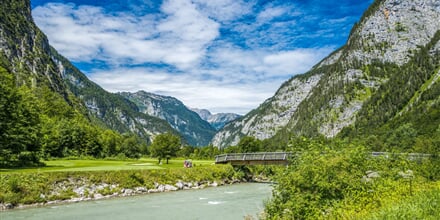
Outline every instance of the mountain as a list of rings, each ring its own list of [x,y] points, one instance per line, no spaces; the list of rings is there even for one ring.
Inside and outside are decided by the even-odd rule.
[[[118,94],[136,104],[140,112],[152,116],[157,117],[166,121],[186,139],[189,145],[196,146],[205,146],[209,144],[216,131],[209,123],[201,119],[198,114],[189,109],[180,101],[175,98],[167,96],[163,96],[143,91],[139,91],[135,93],[123,92]]]
[[[154,135],[167,132],[178,133],[167,122],[159,118],[140,113],[136,105],[117,94],[109,93],[91,81],[65,58],[50,46],[47,38],[34,23],[31,15],[30,4],[29,0],[21,0],[13,1],[7,0],[2,2],[0,13],[0,59],[2,66],[10,70],[14,74],[18,84],[34,88],[47,87],[51,90],[61,95],[68,104],[86,115],[92,122],[112,129],[121,133],[133,132],[150,141]]]
[[[51,59],[50,50],[50,46],[46,37],[38,28],[34,23],[31,16],[30,5],[30,1],[12,1],[8,0],[2,2],[0,13],[0,58],[2,66],[8,68],[15,74],[16,80],[19,85],[27,85],[31,87],[47,86],[64,97],[66,101],[71,102],[71,98],[69,98],[69,91],[64,82],[63,75],[57,70],[55,62]]]
[[[176,134],[178,133],[164,120],[158,118],[141,112],[136,104],[126,99],[121,95],[108,92],[90,80],[66,59],[60,55],[52,48],[51,52],[53,60],[56,62],[58,70],[62,73],[64,79],[70,90],[73,94],[81,99],[91,114],[102,121],[106,125],[111,128],[122,133],[127,132],[133,132],[143,137],[148,138],[151,142],[151,138],[158,134],[169,132]]]
[[[242,116],[234,113],[222,113],[212,114],[209,110],[203,109],[191,108],[191,110],[195,112],[204,120],[211,124],[216,130],[220,130],[221,129],[228,123],[237,119],[241,117]]]
[[[345,45],[330,55],[304,74],[295,76],[283,84],[274,95],[244,117],[227,125],[217,133],[212,142],[215,146],[224,147],[237,144],[241,137],[250,136],[275,142],[285,143],[289,136],[323,136],[328,137],[380,139],[388,143],[387,147],[398,146],[390,141],[393,137],[398,138],[402,130],[409,131],[414,139],[431,136],[439,130],[440,118],[439,106],[440,102],[440,59],[439,55],[440,45],[439,41],[440,35],[440,2],[419,0],[376,0],[364,14],[359,22],[355,24]]]

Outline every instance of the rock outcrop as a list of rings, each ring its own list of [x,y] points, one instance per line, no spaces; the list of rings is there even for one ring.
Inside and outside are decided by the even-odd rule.
[[[123,92],[118,94],[135,103],[140,112],[152,116],[159,118],[168,122],[170,126],[180,133],[191,146],[207,146],[215,133],[215,129],[207,122],[199,117],[199,115],[189,109],[179,100],[173,97],[159,95],[143,91],[139,91],[135,93]]]

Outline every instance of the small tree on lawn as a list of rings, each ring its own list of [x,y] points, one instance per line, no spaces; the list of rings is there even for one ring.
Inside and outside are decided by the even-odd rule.
[[[155,138],[151,146],[151,153],[152,157],[157,157],[159,162],[160,163],[163,158],[166,158],[166,163],[168,164],[169,159],[172,157],[176,156],[177,153],[180,148],[181,142],[180,137],[172,134],[170,133],[164,133],[166,134],[161,134],[155,137]]]

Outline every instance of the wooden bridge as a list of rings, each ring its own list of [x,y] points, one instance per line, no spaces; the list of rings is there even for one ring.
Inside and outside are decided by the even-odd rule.
[[[256,153],[233,153],[227,154],[217,155],[215,161],[216,164],[224,164],[229,163],[232,165],[287,165],[292,156],[292,152],[260,152]]]

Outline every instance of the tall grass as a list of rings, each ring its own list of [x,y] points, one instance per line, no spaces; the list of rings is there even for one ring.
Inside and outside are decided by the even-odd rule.
[[[438,188],[433,190],[422,192],[414,196],[382,209],[377,212],[372,213],[364,219],[372,220],[395,219],[419,219],[430,220],[428,219],[436,220],[440,219],[440,188]]]

